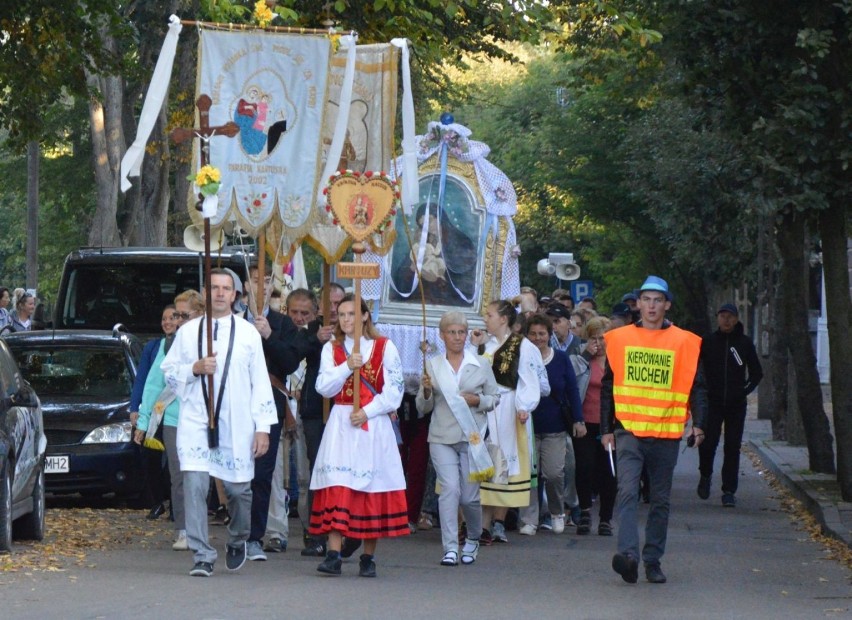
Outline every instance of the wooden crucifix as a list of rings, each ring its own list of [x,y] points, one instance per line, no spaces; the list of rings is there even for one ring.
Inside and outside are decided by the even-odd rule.
[[[209,112],[212,105],[212,100],[207,94],[201,94],[195,103],[199,113],[199,128],[175,128],[170,135],[171,140],[176,144],[180,144],[195,137],[200,139],[200,162],[201,168],[209,163],[209,142],[215,136],[225,136],[231,138],[239,134],[239,126],[232,121],[220,126],[211,127],[209,121]],[[204,217],[204,272],[205,304],[207,335],[206,342],[208,355],[212,355],[213,343],[211,276],[210,272],[212,267],[210,243],[210,217]],[[209,427],[208,440],[210,448],[218,447],[218,432],[215,416],[215,403],[214,380],[213,375],[207,375],[208,395],[208,423]],[[202,211],[203,195],[199,194],[196,209]]]

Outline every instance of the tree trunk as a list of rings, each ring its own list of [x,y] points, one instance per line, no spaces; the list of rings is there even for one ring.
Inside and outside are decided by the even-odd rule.
[[[96,191],[96,208],[89,234],[88,243],[93,246],[122,246],[122,239],[118,226],[117,216],[120,184],[119,180],[121,155],[125,150],[125,141],[121,122],[122,80],[117,76],[98,77],[93,75],[89,81],[96,88],[100,95],[100,100],[93,97],[90,103],[90,115]]]
[[[783,315],[781,311],[782,297],[780,286],[776,286],[770,301],[771,306],[769,312],[769,330],[770,336],[766,361],[764,378],[759,385],[759,407],[765,406],[769,411],[769,418],[772,422],[772,436],[775,441],[788,441],[788,428],[787,430],[790,385],[788,369],[790,364],[786,336],[783,329]]]
[[[27,146],[27,171],[28,177],[27,200],[27,234],[26,257],[26,287],[37,291],[38,285],[38,253],[39,229],[38,225],[39,215],[39,184],[40,162],[40,149],[38,141],[30,141]]]
[[[837,450],[837,464],[838,484],[844,501],[852,502],[852,354],[852,330],[852,304],[850,300],[850,286],[847,242],[847,210],[844,202],[838,198],[828,209],[821,211],[819,222],[822,249],[829,341],[831,395]]]
[[[816,359],[808,332],[807,307],[807,290],[802,285],[802,274],[806,273],[807,265],[805,257],[805,218],[802,213],[788,212],[783,216],[777,235],[779,250],[783,259],[781,274],[781,286],[783,293],[782,309],[789,353],[795,370],[797,399],[806,436],[809,455],[809,467],[813,472],[835,474],[833,442],[827,417],[823,408],[822,393],[816,366]]]
[[[123,80],[120,76],[100,76],[88,74],[87,79],[94,94],[89,104],[96,191],[96,207],[88,238],[89,244],[95,246],[122,246],[122,238],[117,221],[120,183],[120,161],[126,147],[122,124]],[[118,55],[117,42],[103,28],[102,33],[103,46],[112,54]]]
[[[795,365],[791,357],[787,354],[787,375],[786,379],[787,391],[787,401],[785,409],[784,432],[785,435],[784,440],[789,444],[795,446],[803,446],[807,445],[807,438],[803,424],[803,419],[799,403],[799,394],[798,385],[796,381],[796,372]]]
[[[166,241],[170,193],[169,180],[170,173],[169,148],[165,130],[167,120],[165,106],[161,110],[146,149],[142,167],[140,172],[138,198],[128,210],[121,227],[130,245],[150,247],[166,245]]]
[[[788,356],[783,330],[779,329],[781,322],[780,304],[781,288],[778,283],[780,270],[774,235],[774,214],[761,216],[759,225],[758,240],[758,282],[756,324],[757,342],[756,346],[764,371],[764,377],[758,387],[758,418],[771,420],[773,439],[780,441],[786,440],[786,420],[788,384],[787,379]]]
[[[178,123],[178,126],[197,126],[194,83],[197,66],[197,31],[185,29],[181,36],[186,39],[179,48],[176,60],[177,70],[177,81],[173,86],[176,90],[174,97],[177,118],[186,120],[189,124]],[[188,141],[178,145],[172,145],[171,149],[174,173],[173,215],[171,219],[172,225],[168,233],[167,244],[183,245],[182,237],[183,229],[191,223],[188,213],[191,185],[186,177],[192,173],[194,166],[192,159],[192,142]],[[192,196],[193,204],[196,199]]]

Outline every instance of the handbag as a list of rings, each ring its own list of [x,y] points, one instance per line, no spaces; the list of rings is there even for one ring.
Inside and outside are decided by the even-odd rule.
[[[486,440],[486,446],[490,457],[494,466],[494,473],[489,481],[494,484],[504,485],[508,483],[509,476],[508,471],[508,462],[502,450],[499,445],[489,440]]]

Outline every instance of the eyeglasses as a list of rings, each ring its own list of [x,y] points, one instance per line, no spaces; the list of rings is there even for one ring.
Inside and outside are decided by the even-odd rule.
[[[466,336],[467,332],[466,328],[465,330],[447,330],[443,331],[443,333],[449,336],[455,336],[453,337],[462,336]]]
[[[176,312],[172,314],[172,318],[176,320],[187,320],[190,318],[190,314],[186,312]]]

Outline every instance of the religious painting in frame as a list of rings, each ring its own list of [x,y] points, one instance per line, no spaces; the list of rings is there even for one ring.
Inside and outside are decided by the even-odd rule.
[[[463,312],[471,324],[481,324],[482,288],[485,252],[479,247],[486,215],[473,168],[470,164],[450,160],[445,181],[443,207],[438,209],[441,180],[438,171],[423,173],[434,159],[421,166],[418,203],[407,215],[400,209],[394,220],[397,237],[386,263],[380,321],[407,324],[422,324],[421,298],[414,262],[419,264],[425,297],[427,324],[435,327],[444,311],[455,310]],[[411,239],[411,246],[405,232],[405,216]]]

